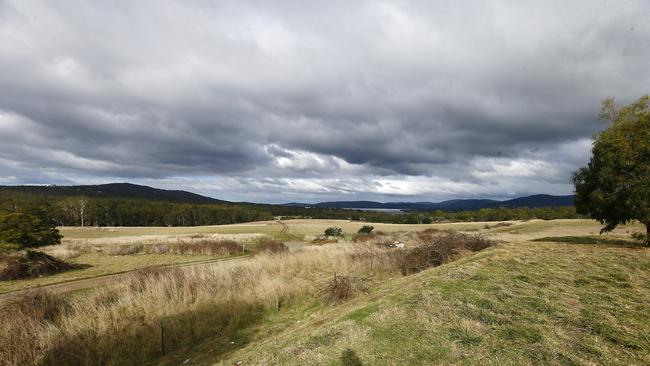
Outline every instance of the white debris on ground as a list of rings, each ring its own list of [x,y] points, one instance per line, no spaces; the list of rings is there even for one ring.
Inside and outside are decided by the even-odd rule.
[[[402,241],[396,240],[398,241],[395,241],[389,246],[393,248],[398,248],[400,249],[405,247],[404,243],[400,242]]]

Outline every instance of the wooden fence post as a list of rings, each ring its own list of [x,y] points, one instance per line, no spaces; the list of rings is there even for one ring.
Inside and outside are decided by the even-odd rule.
[[[161,335],[161,352],[162,356],[165,356],[165,331],[163,323],[161,321],[160,325]]]

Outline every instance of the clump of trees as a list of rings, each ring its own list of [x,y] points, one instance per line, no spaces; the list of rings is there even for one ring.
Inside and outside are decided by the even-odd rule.
[[[12,213],[10,214],[0,215],[0,243],[7,245],[13,245],[18,249],[31,248],[55,244],[59,244],[62,237],[59,233],[58,229],[50,223],[44,222],[36,216],[24,213]]]
[[[601,232],[611,231],[619,225],[638,220],[646,226],[645,245],[650,246],[650,97],[644,96],[635,102],[619,108],[612,99],[605,100],[599,117],[610,125],[607,129],[596,135],[592,148],[592,156],[587,166],[577,171],[573,177],[576,195],[575,204],[578,213],[588,215],[604,224]]]
[[[70,264],[43,253],[29,250],[35,248],[50,245],[59,244],[62,237],[53,223],[42,216],[43,212],[36,210],[32,213],[18,212],[0,214],[0,252],[7,251],[11,254],[2,256],[3,265],[0,271],[0,281],[12,280],[42,276],[80,267],[74,264]],[[25,249],[24,253],[18,252]]]

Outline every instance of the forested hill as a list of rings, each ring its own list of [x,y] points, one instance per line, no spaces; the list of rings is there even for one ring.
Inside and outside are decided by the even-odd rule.
[[[324,202],[313,204],[308,204],[292,203],[286,205],[321,208],[371,209],[392,209],[422,211],[435,211],[433,210],[452,211],[477,210],[487,208],[496,208],[500,207],[511,208],[527,207],[530,208],[574,206],[574,195],[560,196],[547,195],[539,194],[502,201],[486,199],[457,199],[439,202],[389,202],[385,203],[372,201],[346,201]]]
[[[223,201],[184,191],[165,190],[124,183],[78,186],[0,186],[0,215],[15,213],[27,213],[58,226],[188,226],[230,224],[254,221],[271,220],[278,217],[290,218],[339,219],[371,222],[404,223],[408,224],[447,221],[489,221],[570,218],[577,217],[574,207],[557,205],[550,201],[546,207],[534,207],[529,197],[519,199],[521,204],[532,207],[510,207],[502,201],[500,207],[480,208],[481,200],[464,201],[464,210],[448,209],[460,201],[447,201],[443,206],[414,209],[398,214],[329,207],[259,204]],[[360,208],[368,208],[368,202],[358,202]]]
[[[108,183],[110,184],[92,185],[66,186],[0,186],[0,191],[24,193],[45,196],[61,197],[84,196],[98,198],[127,198],[186,203],[227,203],[227,201],[220,200],[181,190],[167,190],[127,183]]]

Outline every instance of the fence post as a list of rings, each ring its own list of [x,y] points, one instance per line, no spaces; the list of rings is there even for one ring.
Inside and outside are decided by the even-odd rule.
[[[161,335],[161,350],[162,356],[165,356],[165,332],[163,323],[161,321],[160,325]]]

